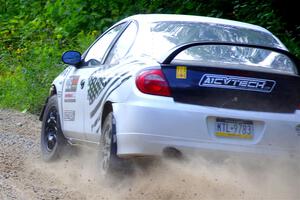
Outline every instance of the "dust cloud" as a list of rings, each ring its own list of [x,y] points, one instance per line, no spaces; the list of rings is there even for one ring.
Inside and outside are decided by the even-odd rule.
[[[149,199],[181,199],[248,199],[300,199],[300,160],[295,158],[255,156],[251,155],[237,155],[201,154],[191,155],[183,160],[163,159],[158,159],[152,162],[149,167],[136,166],[133,174],[122,177],[103,177],[97,168],[96,155],[95,150],[89,149],[76,148],[76,152],[65,157],[61,161],[53,163],[45,163],[40,160],[28,161],[30,168],[41,173],[55,178],[56,184],[66,188],[70,188],[74,191],[63,197],[63,199]]]

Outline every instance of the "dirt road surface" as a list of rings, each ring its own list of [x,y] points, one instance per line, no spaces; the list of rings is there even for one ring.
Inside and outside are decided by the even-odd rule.
[[[277,199],[300,199],[300,161],[293,158],[273,158],[224,155],[194,155],[181,162],[164,159],[148,169],[137,168],[135,173],[128,177],[118,178],[104,178],[98,173],[95,149],[77,148],[73,152],[69,153],[59,161],[54,163],[44,163],[39,155],[40,123],[37,116],[9,110],[0,110],[0,200],[22,199],[26,200],[33,199],[101,199],[129,199],[160,199],[164,200],[169,199],[266,199],[272,200]]]

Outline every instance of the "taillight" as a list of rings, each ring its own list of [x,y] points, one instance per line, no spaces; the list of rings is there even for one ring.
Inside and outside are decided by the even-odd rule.
[[[142,92],[148,94],[164,96],[171,96],[169,87],[164,75],[161,70],[155,69],[157,70],[148,70],[141,73],[137,76],[136,81],[137,88]]]

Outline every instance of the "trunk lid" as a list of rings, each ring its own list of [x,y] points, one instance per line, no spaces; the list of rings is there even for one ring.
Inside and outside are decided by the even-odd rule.
[[[243,110],[268,112],[289,113],[293,112],[298,108],[299,110],[300,90],[300,77],[295,75],[291,75],[275,73],[270,73],[259,71],[254,71],[205,66],[188,65],[182,66],[170,64],[162,64],[162,70],[169,84],[174,101],[183,103],[206,106]]]

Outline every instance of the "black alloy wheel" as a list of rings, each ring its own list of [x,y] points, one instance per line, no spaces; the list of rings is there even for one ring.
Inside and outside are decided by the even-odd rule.
[[[50,97],[46,106],[44,114],[42,123],[41,138],[41,150],[42,156],[45,161],[50,161],[55,160],[60,156],[63,151],[63,150],[67,143],[65,138],[62,132],[60,124],[60,118],[58,108],[57,99],[56,95]]]

